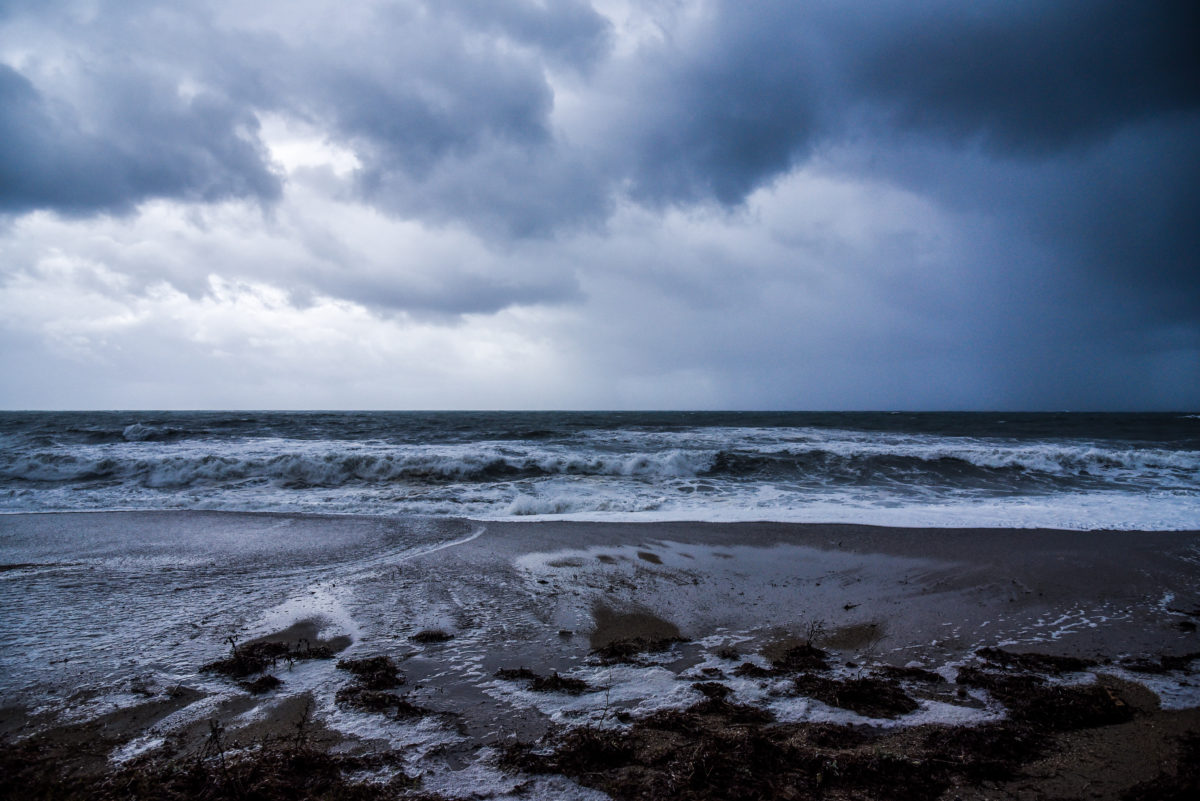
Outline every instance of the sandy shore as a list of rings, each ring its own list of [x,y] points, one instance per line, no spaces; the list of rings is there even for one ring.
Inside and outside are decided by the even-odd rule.
[[[30,786],[72,776],[88,794],[135,769],[158,779],[179,760],[248,764],[298,748],[319,751],[331,782],[368,781],[367,793],[453,798],[746,797],[882,797],[915,764],[933,779],[907,782],[913,798],[1154,797],[1151,781],[1189,783],[1186,766],[1200,736],[1200,662],[1200,532],[1096,532],[893,529],[843,525],[539,523],[166,512],[0,516],[0,638],[0,732],[6,740],[6,770]],[[753,776],[734,772],[727,755],[752,768]]]

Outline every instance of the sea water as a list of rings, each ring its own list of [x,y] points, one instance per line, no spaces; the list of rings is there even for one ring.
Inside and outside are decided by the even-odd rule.
[[[1200,414],[628,412],[140,412],[14,412],[0,414],[0,512],[160,509],[203,509],[502,519],[659,520],[847,522],[905,526],[982,526],[1167,530],[1200,528]]]

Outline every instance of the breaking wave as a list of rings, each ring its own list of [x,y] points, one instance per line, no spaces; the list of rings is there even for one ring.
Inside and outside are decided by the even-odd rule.
[[[1089,483],[1139,481],[1196,484],[1200,465],[1200,451],[1184,450],[1107,448],[1086,444],[955,443],[943,441],[865,442],[832,439],[820,444],[771,448],[705,447],[711,443],[653,451],[604,451],[585,447],[548,449],[534,444],[522,447],[514,443],[399,447],[385,444],[269,442],[147,452],[112,448],[63,450],[46,448],[0,458],[0,479],[7,481],[54,482],[134,481],[150,487],[179,487],[260,480],[301,487],[322,487],[393,482],[487,482],[561,476],[621,477],[651,480],[690,477],[829,482],[927,478],[962,483],[999,481],[1087,479]],[[173,430],[131,426],[124,433],[129,442],[165,442],[179,437]]]
[[[1200,443],[1194,421],[1178,418],[1166,435],[1140,420],[1101,421],[1121,435],[1049,436],[1072,423],[1037,417],[1015,433],[1004,419],[987,424],[986,435],[960,433],[963,423],[927,417],[898,422],[878,416],[875,430],[813,425],[726,425],[746,418],[728,414],[714,425],[684,425],[680,419],[592,414],[567,419],[557,414],[404,416],[365,413],[189,415],[163,413],[147,420],[0,417],[0,511],[124,508],[264,509],[378,514],[411,513],[485,517],[528,516],[672,516],[694,520],[740,515],[757,519],[794,519],[821,511],[826,519],[870,519],[869,510],[1002,503],[1028,510],[1070,506],[1081,517],[1084,497],[1117,507],[1130,499],[1158,499],[1138,507],[1146,527],[1172,525],[1200,508]],[[1159,520],[1149,518],[1163,504],[1175,510]]]

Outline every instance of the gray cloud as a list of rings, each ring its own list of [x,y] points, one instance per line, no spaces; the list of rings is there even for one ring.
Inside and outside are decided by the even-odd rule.
[[[184,101],[169,87],[143,76],[116,76],[106,85],[107,105],[103,119],[87,118],[44,97],[29,79],[9,66],[0,63],[0,210],[12,213],[47,207],[68,215],[128,210],[141,201],[157,197],[174,197],[186,200],[215,201],[238,196],[274,200],[280,193],[280,182],[267,163],[264,151],[256,136],[259,123],[253,114],[218,96],[202,94]]]
[[[891,398],[874,405],[1070,406],[1081,397],[1106,406],[1200,402],[1192,383],[1200,358],[1200,150],[1200,34],[1196,4],[1177,0],[910,2],[643,2],[628,27],[581,0],[413,0],[340,6],[316,0],[271,3],[15,2],[0,2],[0,212],[9,222],[43,209],[87,224],[160,198],[182,203],[198,218],[221,201],[241,198],[263,205],[262,233],[218,217],[213,231],[184,246],[131,247],[155,232],[134,227],[121,241],[81,236],[70,255],[93,264],[110,300],[128,292],[149,304],[163,281],[202,305],[216,276],[285,287],[297,307],[331,297],[363,305],[393,324],[407,315],[443,324],[524,307],[579,314],[549,337],[600,373],[597,386],[631,382],[633,397],[657,381],[710,381],[717,405],[856,404],[855,398]],[[773,189],[815,175],[864,192],[832,216],[762,227],[754,216],[783,203]],[[271,162],[269,128],[280,119],[306,127],[316,142],[352,155],[354,168],[287,168]],[[37,271],[38,243],[24,243],[0,273],[52,284],[55,270]],[[679,214],[702,217],[721,242],[692,227],[675,243],[658,232]],[[871,193],[904,198],[897,228]],[[830,194],[796,192],[792,204],[825,204]],[[939,236],[968,244],[940,251],[928,243]],[[404,229],[390,240],[375,216]],[[923,214],[943,225],[935,237],[923,228]]]
[[[453,12],[470,26],[504,36],[514,41],[535,48],[554,63],[586,72],[607,53],[611,42],[611,24],[585,0],[557,0],[548,4],[530,0],[442,0],[437,7]]]

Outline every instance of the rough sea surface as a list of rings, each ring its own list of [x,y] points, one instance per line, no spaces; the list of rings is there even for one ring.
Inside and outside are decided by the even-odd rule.
[[[13,412],[0,414],[0,511],[190,509],[538,519],[848,522],[904,526],[958,526],[1168,530],[1200,526],[1200,414],[1184,414],[549,412],[142,412]]]

